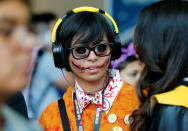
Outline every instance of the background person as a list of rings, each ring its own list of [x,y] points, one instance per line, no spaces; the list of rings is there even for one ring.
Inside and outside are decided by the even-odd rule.
[[[34,67],[29,85],[28,102],[28,107],[29,117],[31,118],[38,119],[40,116],[43,110],[51,103],[56,100],[61,98],[68,87],[74,83],[74,79],[71,73],[66,72],[63,68],[62,71],[54,66],[53,58],[51,50],[51,28],[50,30],[51,22],[55,21],[55,17],[53,14],[45,13],[44,14],[36,15],[33,18],[33,24],[35,25],[37,34],[38,48],[36,48],[34,54],[35,52],[36,56],[34,59],[35,62]]]
[[[122,53],[120,58],[112,62],[111,61],[112,68],[117,69],[119,69],[120,73],[121,79],[130,84],[134,86],[135,87],[136,87],[142,71],[144,67],[144,64],[139,61],[136,57],[136,50],[135,52],[133,43],[130,43],[130,44],[126,46],[128,47],[123,47],[121,50]]]
[[[0,3],[0,59],[1,63],[0,70],[0,123],[0,130],[9,131],[23,131],[21,130],[28,131],[37,131],[42,129],[36,123],[30,122],[17,112],[5,104],[7,100],[19,92],[25,87],[28,81],[29,77],[31,58],[31,53],[33,48],[35,44],[35,38],[29,30],[30,13],[27,5],[22,1],[5,0],[1,0]],[[17,101],[17,103],[22,103],[23,99],[21,101]],[[22,104],[18,106],[26,106]],[[20,100],[19,98],[15,100]]]
[[[20,2],[15,1],[11,0],[3,0],[1,1],[0,2],[0,15],[1,27],[0,25],[1,31],[1,39],[4,40],[6,35],[8,39],[12,32],[13,32],[14,28],[18,26],[22,27],[29,26],[30,18],[30,11],[27,2],[23,0]],[[7,100],[7,105],[21,114],[27,118],[28,118],[27,109],[23,94],[22,94],[21,90]],[[30,33],[30,37],[27,37],[27,40],[34,42],[35,37],[31,34]],[[25,37],[23,36],[27,33],[21,33],[25,31],[18,31],[21,32],[19,37]],[[5,41],[7,44],[11,43],[11,41],[7,41],[9,40]],[[15,11],[14,12],[10,9],[15,7]],[[17,16],[19,13],[19,17],[17,19]],[[24,28],[23,30],[25,30]],[[22,12],[23,11],[25,12]]]
[[[134,38],[135,48],[140,60],[145,63],[145,67],[141,76],[140,81],[138,85],[137,90],[138,95],[141,102],[141,105],[139,109],[133,113],[133,122],[131,126],[133,131],[145,131],[143,130],[159,131],[163,130],[168,131],[184,131],[188,130],[188,102],[187,104],[188,96],[187,98],[188,90],[188,83],[187,79],[188,75],[188,36],[188,16],[188,1],[167,0],[163,1],[160,1],[147,7],[143,8],[139,15],[138,22],[135,31]],[[143,94],[143,89],[149,88],[148,96]]]

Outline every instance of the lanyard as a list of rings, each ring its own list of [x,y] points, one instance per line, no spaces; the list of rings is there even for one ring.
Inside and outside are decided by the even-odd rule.
[[[76,119],[76,122],[78,131],[84,131],[83,124],[80,111],[79,108],[77,99],[76,94],[75,92],[73,95],[74,107]],[[100,108],[97,104],[95,118],[94,122],[93,131],[99,131],[101,117],[102,109],[100,109]],[[102,92],[102,105],[103,107],[104,99],[104,89]]]

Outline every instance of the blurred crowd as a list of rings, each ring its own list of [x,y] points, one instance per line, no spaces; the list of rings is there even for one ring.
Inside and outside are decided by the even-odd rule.
[[[0,58],[1,62],[0,71],[0,131],[27,131],[50,130],[57,130],[66,129],[62,125],[58,104],[53,102],[64,98],[69,115],[68,117],[71,129],[76,129],[79,122],[83,122],[76,117],[83,117],[85,123],[90,122],[86,117],[91,118],[90,114],[96,111],[89,102],[85,101],[81,109],[79,102],[83,99],[91,97],[89,101],[93,101],[97,103],[94,97],[97,93],[101,93],[101,104],[109,102],[111,107],[113,102],[112,98],[108,101],[106,97],[110,94],[115,99],[117,94],[120,94],[119,100],[117,105],[107,118],[102,119],[102,125],[106,128],[106,120],[114,126],[111,131],[127,129],[135,131],[142,130],[174,130],[188,130],[186,123],[188,120],[187,108],[188,108],[186,93],[188,93],[187,87],[188,69],[187,62],[188,56],[187,52],[188,46],[187,34],[188,28],[187,22],[188,10],[188,3],[178,3],[177,0],[163,0],[168,3],[163,2],[146,7],[140,13],[134,35],[128,42],[123,42],[118,54],[118,59],[113,59],[115,47],[110,47],[105,43],[100,43],[99,40],[104,41],[108,40],[108,26],[104,28],[102,33],[95,31],[102,25],[96,25],[97,29],[92,25],[93,27],[82,24],[79,25],[81,29],[76,28],[71,32],[78,31],[79,35],[71,34],[71,40],[67,38],[66,41],[76,42],[69,46],[74,48],[63,47],[71,51],[64,55],[62,60],[69,61],[70,65],[66,63],[63,68],[57,68],[56,62],[54,66],[56,52],[52,51],[52,32],[57,20],[57,16],[51,12],[46,12],[38,14],[33,14],[28,0],[0,0]],[[88,71],[91,75],[96,69],[92,66],[88,66],[86,70],[83,59],[92,57],[90,55],[100,56],[102,60],[110,55],[109,60],[100,68],[109,64],[110,65],[99,73],[103,73],[99,79],[94,77],[86,76],[86,78],[84,73]],[[72,27],[67,26],[66,22],[57,26],[57,41],[64,42],[62,37],[69,37],[62,33],[70,31]],[[123,121],[127,127],[121,127],[115,124],[115,122],[122,124],[114,112],[117,111],[120,118],[118,107],[124,109],[122,105],[126,105],[129,110],[126,110],[126,115]],[[69,97],[74,100],[74,94],[81,95],[78,101],[79,105],[79,110],[83,115],[72,116],[77,106],[74,102],[67,103]],[[72,22],[72,26],[77,22],[84,17],[73,15],[64,20]],[[95,86],[105,85],[105,88],[97,89],[93,95],[89,88],[89,84]],[[79,13],[89,18],[96,17],[98,22],[104,24],[103,20],[100,15],[93,16],[90,14],[85,14]],[[53,127],[46,120],[50,119],[53,115],[58,124]],[[91,41],[97,45],[81,46],[75,46],[77,41],[87,44]],[[173,121],[163,124],[167,121],[170,121],[164,113],[171,115],[174,113]],[[101,55],[100,53],[106,53],[107,47],[111,50],[110,54]],[[93,29],[92,33],[87,33],[87,30]],[[62,30],[62,27],[69,27],[69,29]],[[107,110],[101,109],[108,114],[109,106]],[[167,21],[162,26],[161,21]],[[112,82],[118,85],[111,86]],[[125,102],[125,98],[131,100]],[[186,115],[182,118],[181,113]],[[175,92],[176,87],[178,87],[178,91]],[[180,123],[174,119],[181,120]],[[86,108],[87,113],[83,114]],[[115,79],[120,81],[115,83]],[[110,91],[105,93],[105,89]],[[100,100],[100,95],[96,98]],[[179,124],[174,125],[175,121]],[[83,87],[87,85],[88,89]],[[169,5],[170,2],[175,4]],[[113,90],[116,86],[118,89]],[[168,127],[172,124],[175,126]],[[100,107],[96,106],[100,111]],[[115,35],[117,33],[115,28]],[[125,103],[118,103],[119,101]],[[104,96],[105,102],[103,100]],[[85,128],[85,126],[80,127]]]

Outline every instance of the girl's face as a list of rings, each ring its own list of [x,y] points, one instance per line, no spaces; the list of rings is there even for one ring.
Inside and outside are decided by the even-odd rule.
[[[78,48],[73,51],[75,55],[73,57],[72,51],[70,54],[69,59],[69,63],[72,70],[75,75],[77,80],[85,81],[90,82],[96,82],[106,77],[108,68],[110,63],[111,57],[111,53],[106,53],[111,49],[109,45],[108,44],[107,45],[108,41],[105,35],[102,40],[103,41],[99,42],[99,46],[95,46],[93,43],[89,43],[88,45],[90,48],[93,47],[88,56],[84,54],[89,50],[86,51],[84,48]],[[71,48],[82,46],[84,46],[83,45],[79,43],[75,43],[76,40],[74,38],[73,41],[71,45]],[[102,55],[107,54],[106,56],[100,57],[102,56],[97,56],[95,53]],[[82,59],[76,59],[75,56],[78,57],[86,57]]]
[[[120,71],[120,75],[122,79],[123,80],[124,80],[128,83],[136,87],[142,71],[144,67],[144,64],[142,63],[138,63],[138,61],[135,61],[131,62],[128,64],[127,65],[125,68]]]

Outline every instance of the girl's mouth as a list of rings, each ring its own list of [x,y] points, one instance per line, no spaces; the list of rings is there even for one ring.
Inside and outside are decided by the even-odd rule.
[[[109,58],[108,60],[107,60],[101,65],[93,65],[85,67],[82,66],[72,61],[72,64],[74,68],[78,70],[82,73],[85,72],[89,72],[87,73],[93,74],[98,72],[102,69],[106,69],[105,68],[108,64],[110,60]]]

